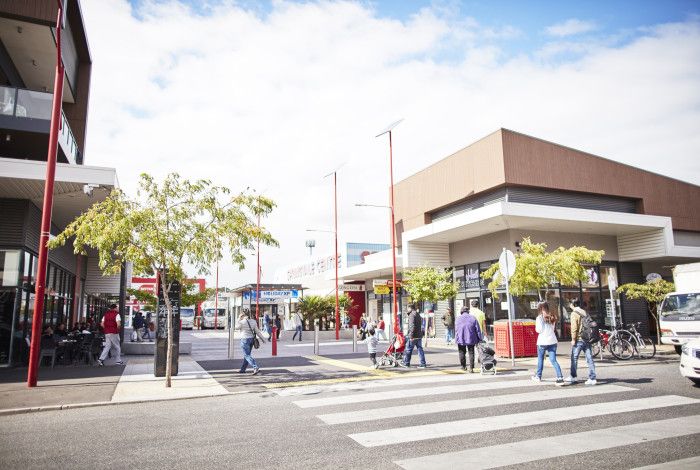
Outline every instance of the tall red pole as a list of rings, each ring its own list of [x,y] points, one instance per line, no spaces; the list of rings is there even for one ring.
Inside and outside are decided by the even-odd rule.
[[[219,263],[217,259],[216,268],[216,277],[215,300],[215,305],[214,326],[214,330],[218,329],[218,306],[219,272]]]
[[[260,241],[258,238],[257,245],[257,276],[256,299],[256,322],[259,322],[259,307],[260,285],[260,276],[261,272],[260,263]],[[258,228],[260,228],[260,215],[258,215]]]
[[[38,263],[36,277],[34,310],[32,320],[31,338],[29,364],[27,382],[27,387],[36,387],[39,363],[41,329],[43,317],[48,251],[47,244],[49,240],[53,202],[53,194],[57,153],[58,135],[61,116],[64,73],[61,52],[61,36],[63,9],[62,1],[58,1],[58,8],[56,24],[57,59],[55,74],[51,121],[47,157],[47,165],[44,197],[43,201]]]
[[[390,179],[391,201],[391,230],[392,252],[392,263],[393,301],[393,305],[394,333],[398,333],[400,330],[400,326],[398,323],[398,301],[397,296],[396,261],[396,247],[395,224],[394,195],[393,170],[393,159],[392,136],[392,132],[389,130],[390,158]]]
[[[338,266],[338,225],[337,202],[337,173],[334,171],[334,208],[335,230],[335,328],[336,340],[340,340],[340,333],[339,296]]]

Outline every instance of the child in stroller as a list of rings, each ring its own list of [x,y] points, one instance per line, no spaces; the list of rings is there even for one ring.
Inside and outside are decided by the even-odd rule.
[[[400,331],[393,336],[387,349],[379,361],[379,365],[386,365],[394,367],[398,366],[399,362],[403,360],[403,354],[405,349],[406,343],[405,335]]]
[[[481,364],[481,375],[490,374],[496,375],[497,371],[496,366],[495,351],[485,342],[480,342],[477,346],[479,361]]]

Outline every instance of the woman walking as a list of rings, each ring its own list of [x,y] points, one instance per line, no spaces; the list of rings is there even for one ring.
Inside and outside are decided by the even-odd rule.
[[[250,319],[250,314],[248,309],[246,307],[240,315],[237,327],[241,332],[241,337],[240,344],[244,359],[239,373],[245,373],[248,365],[253,366],[253,375],[258,374],[259,368],[256,362],[252,356],[252,351],[256,337],[263,343],[265,342],[263,335],[258,326],[256,321]]]
[[[561,369],[556,357],[556,353],[558,342],[554,329],[554,326],[559,318],[556,312],[551,312],[547,302],[540,302],[538,305],[538,314],[535,327],[538,334],[537,342],[538,354],[537,372],[532,378],[533,381],[540,382],[543,370],[545,352],[549,355],[549,359],[555,369],[556,377],[556,385],[563,385],[564,383]]]

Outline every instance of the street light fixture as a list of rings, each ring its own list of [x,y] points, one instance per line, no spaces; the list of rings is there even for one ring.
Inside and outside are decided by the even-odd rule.
[[[391,229],[392,259],[392,282],[393,294],[394,316],[394,333],[397,334],[401,327],[398,324],[398,302],[397,295],[396,262],[396,246],[395,223],[394,187],[393,176],[393,157],[392,134],[392,130],[404,120],[400,119],[390,125],[374,137],[379,137],[388,133],[389,139],[389,156],[390,184],[390,197]]]
[[[313,232],[334,233],[335,241],[335,258],[334,262],[335,266],[335,326],[336,340],[340,340],[339,326],[340,322],[339,307],[339,291],[338,268],[338,247],[337,224],[337,199],[336,197],[335,214],[335,230],[309,229],[305,230],[308,232]],[[335,182],[335,172],[333,172],[334,178],[334,184]]]

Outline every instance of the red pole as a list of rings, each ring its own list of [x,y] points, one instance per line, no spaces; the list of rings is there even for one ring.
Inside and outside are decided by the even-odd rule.
[[[45,189],[42,210],[42,219],[39,246],[38,264],[36,277],[34,310],[32,320],[32,327],[29,364],[27,382],[27,387],[36,387],[39,363],[41,327],[42,327],[46,281],[48,251],[47,244],[49,240],[53,202],[53,194],[55,175],[59,126],[61,121],[61,114],[64,74],[64,68],[61,57],[61,36],[63,9],[62,2],[58,0],[58,8],[56,24],[57,59],[55,74],[50,131],[47,158]]]
[[[214,326],[214,330],[218,329],[218,299],[219,277],[219,264],[217,259],[216,268],[216,272],[215,305]]]
[[[271,344],[272,352],[272,356],[277,356],[277,337],[276,339],[277,327],[273,325],[272,330]]]
[[[334,171],[334,208],[335,230],[335,330],[336,340],[340,340],[340,334],[339,329],[340,325],[339,304],[338,267],[338,226],[337,203],[337,173]]]
[[[394,201],[393,165],[392,133],[393,132],[389,131],[390,155],[390,179],[391,187],[390,185],[391,193],[391,230],[392,252],[392,263],[393,301],[394,333],[398,333],[400,330],[400,326],[398,323],[398,309],[396,269],[396,247],[395,224]]]
[[[261,271],[260,266],[260,241],[258,238],[257,245],[257,276],[256,299],[256,322],[259,322],[259,305],[260,283],[260,275]],[[260,215],[258,215],[258,228],[260,228]]]

